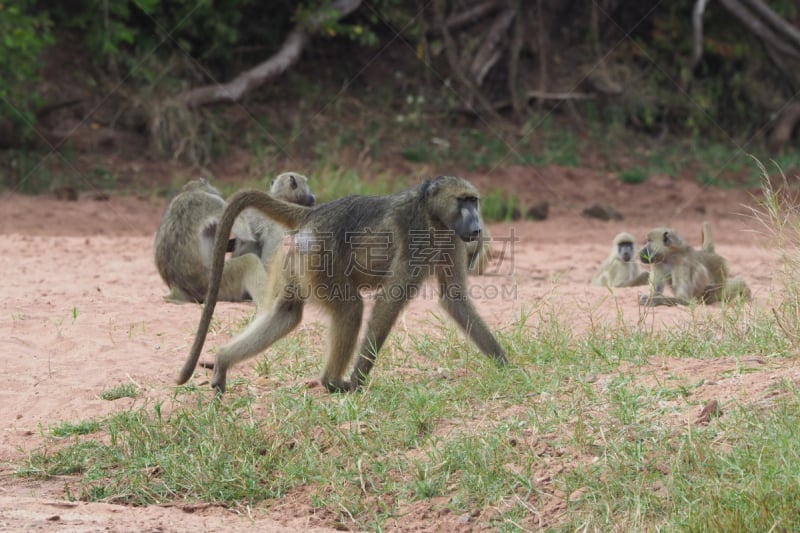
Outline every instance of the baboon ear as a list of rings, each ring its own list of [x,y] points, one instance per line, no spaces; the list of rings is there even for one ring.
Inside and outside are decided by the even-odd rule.
[[[298,187],[297,183],[296,178],[294,175],[290,175],[290,185],[292,189],[296,189]]]

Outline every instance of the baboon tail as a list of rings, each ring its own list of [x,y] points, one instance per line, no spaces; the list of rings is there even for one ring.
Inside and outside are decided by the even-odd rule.
[[[296,229],[301,223],[311,208],[278,199],[262,191],[250,190],[244,190],[232,195],[228,202],[228,209],[237,209],[237,214],[243,209],[249,207],[256,208],[271,219],[289,229]]]
[[[280,224],[290,229],[297,228],[310,208],[293,204],[276,199],[264,192],[250,189],[241,191],[233,195],[229,200],[218,224],[213,253],[211,273],[202,315],[190,353],[177,379],[177,384],[182,384],[188,381],[192,375],[199,359],[211,321],[217,300],[222,278],[226,252],[231,231],[238,215],[246,208],[255,207]]]
[[[715,251],[710,223],[705,220],[702,225],[701,244],[702,250],[709,253],[715,253]]]

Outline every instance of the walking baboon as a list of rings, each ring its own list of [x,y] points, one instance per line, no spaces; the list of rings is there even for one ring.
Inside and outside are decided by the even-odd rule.
[[[386,196],[371,197],[353,196],[310,207],[286,203],[259,191],[242,191],[231,197],[219,225],[211,280],[203,313],[191,351],[178,379],[179,384],[186,382],[195,369],[216,304],[225,246],[224,239],[237,215],[245,208],[254,207],[295,232],[288,250],[273,257],[270,292],[276,297],[271,310],[257,317],[246,329],[217,351],[211,383],[220,393],[225,391],[227,371],[231,366],[264,350],[291,331],[300,323],[306,299],[317,302],[329,313],[331,321],[327,359],[320,380],[330,392],[357,390],[366,378],[397,317],[408,301],[420,290],[423,280],[433,274],[438,279],[440,304],[485,354],[501,366],[506,363],[505,353],[471,303],[467,290],[466,257],[464,243],[480,238],[481,230],[478,208],[479,193],[469,182],[459,177],[439,176],[406,191]],[[343,375],[349,366],[358,341],[363,309],[360,290],[376,289],[374,306],[349,381]]]
[[[286,233],[286,228],[278,224],[255,209],[249,208],[240,213],[238,220],[248,225],[252,239],[237,238],[232,257],[238,257],[248,253],[255,253],[266,267]],[[270,194],[280,200],[305,206],[314,206],[316,199],[309,187],[307,177],[293,172],[287,172],[278,175],[273,181],[270,188]]]
[[[189,181],[179,194],[172,199],[166,209],[155,237],[154,248],[155,262],[160,275],[171,291],[163,298],[171,303],[203,302],[207,291],[211,271],[213,247],[218,222],[225,208],[225,202],[219,192],[204,179]],[[258,307],[265,303],[267,275],[258,257],[251,253],[225,262],[219,286],[219,300],[240,301],[252,299]],[[235,235],[249,236],[247,227],[237,222],[233,230]],[[221,241],[227,251],[230,245],[227,234]]]
[[[592,285],[608,287],[629,287],[647,285],[649,281],[649,272],[642,272],[636,260],[635,241],[634,237],[626,232],[621,232],[614,237],[609,255],[604,260],[592,280]]]
[[[653,265],[650,276],[651,284],[651,294],[641,295],[639,301],[640,305],[649,306],[668,305],[688,305],[692,302],[712,303],[739,297],[750,299],[750,291],[744,281],[737,278],[729,279],[726,260],[715,253],[692,249],[674,230],[667,228],[656,228],[647,233],[647,241],[640,253],[641,262]],[[666,285],[671,286],[675,296],[669,297],[662,295]],[[712,248],[714,242],[708,241]]]

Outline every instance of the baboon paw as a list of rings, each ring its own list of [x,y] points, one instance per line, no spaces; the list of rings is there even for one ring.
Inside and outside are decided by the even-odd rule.
[[[218,395],[224,394],[226,390],[226,379],[224,375],[220,376],[215,373],[211,381],[211,385],[215,390]]]
[[[326,389],[331,393],[340,393],[351,392],[355,390],[351,382],[347,381],[339,381],[335,382],[327,382],[323,383]]]

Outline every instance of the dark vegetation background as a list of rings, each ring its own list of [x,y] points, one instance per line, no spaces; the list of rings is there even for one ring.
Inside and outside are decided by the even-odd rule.
[[[705,184],[748,184],[758,179],[747,154],[773,158],[789,175],[797,165],[795,130],[800,110],[795,98],[800,88],[800,29],[797,25],[800,1],[782,0],[430,0],[272,0],[135,0],[18,0],[0,3],[0,167],[3,188],[23,192],[74,190],[169,188],[190,173],[199,172],[220,180],[259,180],[288,168],[312,174],[350,169],[360,180],[416,180],[424,170],[479,170],[488,174],[500,166],[583,166],[615,173],[625,182],[645,182],[654,174],[695,179]]]

